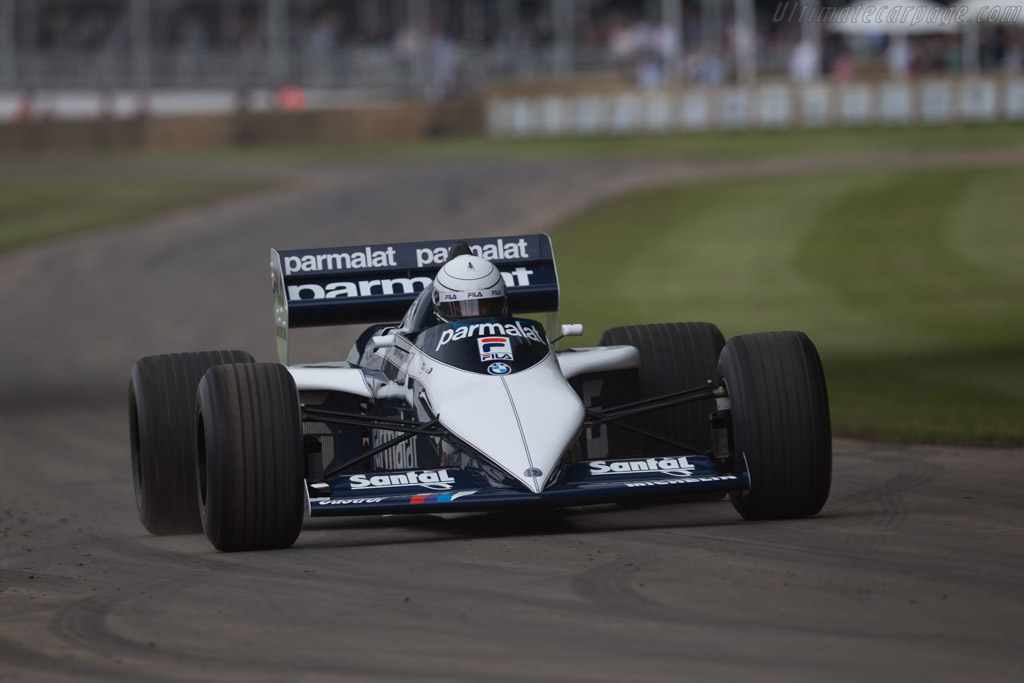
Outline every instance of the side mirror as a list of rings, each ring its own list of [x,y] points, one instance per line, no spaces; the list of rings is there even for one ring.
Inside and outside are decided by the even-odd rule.
[[[371,337],[371,343],[374,349],[382,349],[391,348],[396,345],[396,339],[394,335],[390,334],[375,336]]]
[[[583,332],[583,324],[563,324],[561,327],[561,334],[550,342],[552,345],[555,344],[562,339],[566,337],[575,337],[582,336]]]

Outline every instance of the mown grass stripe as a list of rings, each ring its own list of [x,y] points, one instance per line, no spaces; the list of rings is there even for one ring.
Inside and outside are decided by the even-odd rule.
[[[835,434],[874,439],[1001,446],[1024,446],[1024,301],[1024,268],[1014,266],[1024,255],[1024,232],[1017,217],[1024,216],[1024,168],[869,173],[861,171],[671,187],[634,193],[584,212],[552,230],[563,289],[563,319],[587,322],[589,344],[605,327],[672,320],[710,320],[728,336],[765,330],[794,329],[806,331],[818,348],[825,366]],[[633,225],[628,249],[620,239],[623,224]]]

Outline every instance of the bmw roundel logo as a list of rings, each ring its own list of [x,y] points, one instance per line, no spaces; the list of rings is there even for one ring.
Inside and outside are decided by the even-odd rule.
[[[491,364],[487,368],[487,372],[493,375],[505,375],[511,373],[512,369],[508,364],[501,362],[496,362]]]

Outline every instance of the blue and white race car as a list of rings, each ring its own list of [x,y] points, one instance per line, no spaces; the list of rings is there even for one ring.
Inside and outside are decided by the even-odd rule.
[[[292,546],[308,518],[328,516],[545,510],[586,505],[664,500],[717,499],[728,493],[736,510],[746,519],[793,518],[820,512],[831,484],[831,435],[824,375],[814,344],[801,332],[772,332],[736,336],[726,343],[717,327],[707,322],[624,326],[605,331],[597,347],[560,349],[560,339],[581,335],[583,326],[558,323],[559,288],[550,239],[541,235],[466,240],[470,250],[499,269],[511,311],[530,313],[450,320],[438,316],[433,302],[434,276],[448,258],[448,243],[426,242],[270,252],[279,363],[256,363],[247,352],[225,351],[148,356],[133,365],[129,389],[131,452],[137,507],[144,526],[154,535],[204,531],[215,547],[226,552]],[[288,334],[298,327],[370,323],[343,361],[289,365]]]

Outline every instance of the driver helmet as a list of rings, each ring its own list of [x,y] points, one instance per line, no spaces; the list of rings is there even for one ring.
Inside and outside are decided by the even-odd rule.
[[[438,316],[446,322],[453,322],[468,318],[486,317],[495,318],[505,315],[507,311],[507,298],[505,282],[500,272],[491,262],[471,254],[462,254],[450,258],[442,267],[435,278],[432,297],[435,310]]]

